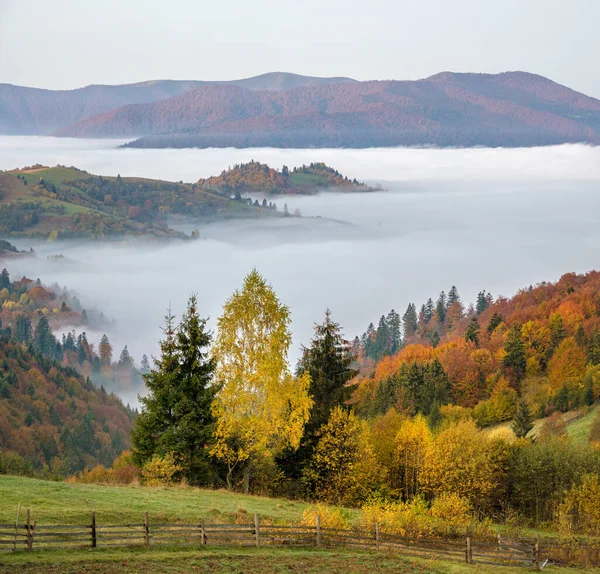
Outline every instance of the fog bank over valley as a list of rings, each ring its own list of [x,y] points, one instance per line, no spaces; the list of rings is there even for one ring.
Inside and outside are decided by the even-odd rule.
[[[96,308],[117,322],[107,332],[117,354],[126,343],[138,363],[143,353],[156,355],[162,320],[168,305],[179,317],[191,292],[198,293],[201,314],[210,316],[213,329],[223,303],[254,266],[271,282],[281,300],[291,307],[294,337],[293,363],[298,358],[300,345],[309,343],[314,321],[321,321],[328,306],[349,339],[361,334],[369,324],[393,308],[402,314],[410,301],[419,304],[456,284],[464,302],[473,301],[480,290],[511,296],[519,288],[544,280],[555,280],[568,271],[584,272],[599,266],[600,229],[596,222],[600,207],[600,148],[576,145],[545,148],[441,150],[405,149],[351,150],[214,150],[118,150],[114,141],[1,137],[0,142],[0,169],[7,169],[36,163],[73,165],[97,174],[147,177],[189,181],[221,172],[230,165],[253,159],[278,168],[321,160],[351,178],[384,183],[385,191],[372,193],[324,193],[314,196],[275,197],[280,209],[286,202],[292,214],[297,208],[303,217],[240,220],[199,225],[200,240],[165,243],[39,243],[25,239],[11,240],[22,249],[33,246],[39,257],[6,262],[12,275],[23,274],[75,290],[85,307]],[[47,255],[62,253],[68,261],[47,260]],[[96,345],[103,333],[87,333]]]

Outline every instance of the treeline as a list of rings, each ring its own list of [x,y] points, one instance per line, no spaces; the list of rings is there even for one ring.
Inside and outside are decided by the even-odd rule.
[[[421,521],[461,516],[469,528],[486,530],[489,519],[518,525],[555,522],[571,531],[600,531],[600,521],[583,521],[581,508],[593,513],[598,499],[592,496],[600,476],[600,414],[592,430],[590,444],[574,447],[557,417],[551,417],[533,437],[532,397],[545,397],[539,371],[536,394],[520,385],[527,376],[527,346],[517,344],[516,328],[503,325],[516,315],[544,323],[556,308],[574,310],[574,300],[595,299],[600,274],[564,276],[556,285],[545,284],[518,294],[513,300],[494,300],[482,291],[478,308],[460,314],[450,310],[462,304],[455,288],[442,298],[430,317],[425,303],[426,323],[409,334],[398,329],[399,316],[394,312],[383,318],[378,329],[388,330],[376,352],[381,356],[372,378],[357,375],[365,354],[360,341],[357,356],[328,311],[304,350],[294,375],[288,370],[287,355],[291,342],[290,313],[263,278],[254,270],[224,305],[214,340],[192,297],[178,326],[168,314],[160,354],[145,379],[148,389],[132,435],[132,458],[145,482],[160,485],[183,479],[192,485],[236,487],[244,491],[294,497],[364,508],[365,516],[384,517],[402,533]],[[509,412],[513,427],[493,433],[481,429],[475,409],[463,404],[471,380],[479,381],[492,360],[489,401]],[[480,333],[476,341],[469,326],[493,316],[502,313],[503,319],[486,335]],[[467,351],[480,358],[456,370],[449,367]],[[524,352],[526,371],[518,378],[519,353]],[[429,333],[435,328],[440,335],[440,343],[434,348]],[[493,354],[486,344],[497,335],[502,335]],[[567,327],[550,360],[569,337]],[[590,307],[587,319],[595,324],[596,306]],[[108,477],[109,470],[95,469],[92,475]],[[378,340],[374,331],[363,340]],[[579,504],[591,498],[591,507]],[[419,344],[409,337],[423,337]]]

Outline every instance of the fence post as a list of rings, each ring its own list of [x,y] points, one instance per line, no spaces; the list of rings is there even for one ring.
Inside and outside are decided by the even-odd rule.
[[[534,569],[537,571],[541,570],[540,553],[540,538],[539,533],[536,537],[534,547]]]
[[[316,519],[316,541],[317,547],[321,547],[321,534],[320,519],[320,515],[317,514]]]
[[[256,547],[260,547],[260,540],[259,521],[258,514],[255,513],[254,515],[255,535]]]
[[[149,527],[149,523],[148,512],[145,512],[144,519],[144,542],[146,546],[149,546],[150,540]]]
[[[206,546],[207,542],[205,531],[204,520],[201,520],[200,524],[201,540],[201,544]]]
[[[30,511],[31,510],[27,509],[26,514],[26,532],[27,550],[30,551],[32,550],[32,539],[31,532],[30,515]]]
[[[96,521],[95,513],[96,512],[92,512],[91,523],[91,545],[94,549],[97,545]]]
[[[376,549],[379,550],[380,548],[380,537],[379,524],[377,521],[375,524],[375,531]]]
[[[472,564],[472,552],[471,537],[467,535],[466,540],[466,561],[468,564]]]

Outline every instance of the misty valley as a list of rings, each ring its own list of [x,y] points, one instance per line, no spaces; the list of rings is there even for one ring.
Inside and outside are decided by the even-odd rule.
[[[558,490],[548,485],[546,503],[540,504],[528,473],[534,457],[557,457],[562,488],[569,489],[589,469],[600,468],[595,440],[599,440],[600,342],[598,254],[600,197],[600,149],[584,145],[513,149],[158,149],[120,148],[119,141],[0,136],[0,225],[2,229],[0,291],[0,472],[87,483],[170,485],[176,482],[319,502],[318,512],[346,528],[359,523],[321,504],[361,508],[361,526],[376,520],[392,532],[407,530],[396,521],[423,514],[414,534],[446,537],[447,522],[437,514],[445,504],[458,505],[463,521],[455,533],[479,532],[483,538],[493,535],[490,524],[519,510],[526,525],[558,524],[561,529]],[[453,468],[452,448],[468,450],[477,461],[477,467],[457,470],[458,486],[448,491],[438,467]],[[576,455],[561,441],[587,420]],[[253,405],[245,421],[235,416],[241,399]],[[344,443],[339,463],[330,461],[336,441]],[[464,473],[472,474],[474,488],[463,488]],[[571,479],[560,465],[573,466]],[[178,411],[186,413],[173,430]]]

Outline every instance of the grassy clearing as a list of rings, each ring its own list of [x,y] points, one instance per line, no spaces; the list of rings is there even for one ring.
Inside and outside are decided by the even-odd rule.
[[[87,524],[90,520],[91,512],[95,510],[98,523],[122,523],[143,521],[144,512],[148,511],[150,521],[196,522],[200,519],[215,522],[228,522],[243,519],[247,512],[249,523],[256,512],[262,520],[281,522],[298,521],[308,504],[302,502],[185,487],[155,488],[136,486],[115,486],[72,484],[19,477],[0,476],[0,523],[14,523],[17,506],[20,502],[22,509],[31,508],[32,520],[37,520],[38,524]]]
[[[289,180],[291,185],[300,187],[307,186],[313,187],[318,186],[326,186],[327,184],[326,180],[322,177],[317,175],[312,174],[300,173],[290,173]]]
[[[596,405],[584,416],[574,421],[567,426],[567,430],[570,438],[578,445],[585,445],[588,441],[590,432],[593,421],[600,411],[600,405]]]
[[[420,574],[450,574],[491,573],[501,570],[503,574],[515,574],[529,571],[526,567],[471,566],[457,562],[409,558],[394,553],[343,550],[323,550],[296,548],[227,548],[217,549],[208,548],[168,548],[106,549],[68,551],[24,552],[0,554],[0,564],[4,573],[23,572],[60,574],[73,572],[116,573],[168,573],[181,572],[232,573],[277,573],[336,574],[340,572],[365,573],[396,572]],[[553,570],[579,574],[587,571],[573,568],[565,569],[553,568]]]

